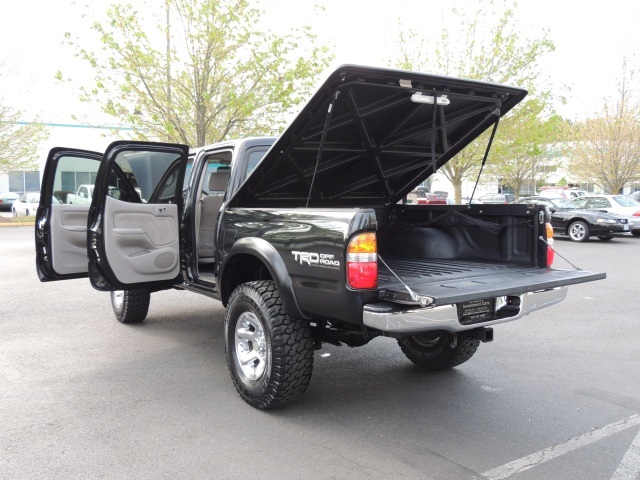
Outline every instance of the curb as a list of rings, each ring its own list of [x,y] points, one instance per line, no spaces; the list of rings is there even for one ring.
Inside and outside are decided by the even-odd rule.
[[[35,221],[30,221],[32,222],[12,222],[0,223],[0,228],[5,227],[9,227],[30,226],[35,226]]]

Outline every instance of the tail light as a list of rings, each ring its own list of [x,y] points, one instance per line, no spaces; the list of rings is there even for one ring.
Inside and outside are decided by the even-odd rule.
[[[640,210],[635,212],[634,211],[633,216],[640,216]]]
[[[376,234],[372,231],[354,236],[350,241],[347,248],[347,280],[350,287],[358,289],[368,289],[377,287],[378,272],[377,253],[377,245]]]
[[[555,253],[552,247],[554,242],[553,235],[553,228],[550,223],[546,223],[546,228],[547,246],[548,244],[547,250],[547,254],[546,267],[550,267],[554,261]]]

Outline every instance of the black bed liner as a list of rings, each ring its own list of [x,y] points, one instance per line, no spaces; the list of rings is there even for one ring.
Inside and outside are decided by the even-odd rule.
[[[579,270],[562,270],[515,265],[458,260],[444,260],[440,259],[416,260],[393,257],[385,258],[380,262],[378,287],[382,299],[404,303],[412,303],[412,299],[403,282],[416,294],[434,298],[434,305],[443,305],[541,290],[602,279],[607,275],[603,273],[596,273]]]

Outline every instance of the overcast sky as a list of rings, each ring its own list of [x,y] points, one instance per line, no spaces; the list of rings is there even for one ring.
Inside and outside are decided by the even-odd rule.
[[[606,2],[580,2],[557,0],[519,0],[516,15],[524,36],[539,37],[544,29],[548,29],[557,49],[544,60],[545,75],[551,79],[555,92],[569,95],[569,105],[559,108],[560,113],[569,118],[580,118],[597,108],[604,97],[614,92],[623,56],[631,57],[640,46],[640,2],[613,0]],[[73,123],[71,115],[85,116],[92,124],[109,122],[98,114],[95,107],[81,104],[77,99],[77,86],[59,85],[54,78],[55,72],[60,69],[68,76],[75,74],[90,78],[90,73],[74,58],[72,49],[62,44],[64,31],[79,33],[87,31],[87,20],[80,17],[85,1],[74,2],[67,0],[14,0],[3,2],[0,18],[0,60],[5,64],[0,79],[0,96],[15,109],[25,110],[25,121],[37,114],[46,122]],[[283,31],[296,25],[311,24],[322,40],[335,44],[336,64],[351,63],[379,66],[389,51],[389,38],[399,19],[416,30],[434,31],[442,14],[447,21],[456,22],[450,10],[452,6],[475,10],[477,1],[394,0],[390,1],[341,0],[293,1],[263,0],[270,13],[264,19],[265,23]],[[103,0],[93,0],[92,4],[97,13],[110,2]],[[313,16],[314,3],[325,6],[324,15]]]

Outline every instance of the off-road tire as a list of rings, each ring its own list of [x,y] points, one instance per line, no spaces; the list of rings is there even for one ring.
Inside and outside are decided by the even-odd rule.
[[[578,220],[571,223],[568,228],[567,232],[569,237],[572,241],[579,242],[585,242],[589,240],[590,236],[590,230],[588,225],[585,221]]]
[[[225,331],[225,347],[227,363],[233,383],[243,400],[253,407],[259,409],[267,409],[281,406],[296,400],[304,394],[310,382],[313,366],[313,344],[309,326],[306,321],[290,317],[285,311],[274,281],[255,281],[238,286],[230,296],[224,325]],[[238,356],[245,354],[245,364],[241,364]]]
[[[481,340],[464,337],[458,335],[455,343],[452,335],[444,332],[431,332],[430,334],[410,336],[398,339],[398,343],[403,353],[415,364],[427,370],[446,370],[457,366],[469,360],[476,352]]]
[[[150,294],[149,290],[143,289],[133,290],[111,291],[111,299],[112,307],[117,320],[126,324],[142,322],[146,318],[150,303]]]

